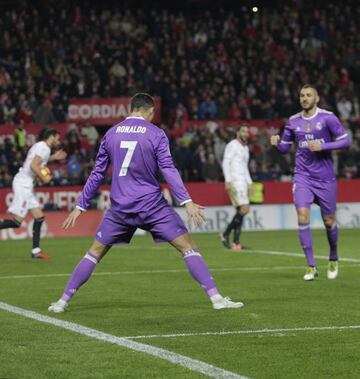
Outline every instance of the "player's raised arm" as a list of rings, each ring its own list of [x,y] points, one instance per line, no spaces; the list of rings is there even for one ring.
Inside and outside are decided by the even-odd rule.
[[[163,132],[160,137],[159,143],[156,149],[157,160],[158,166],[165,180],[168,184],[171,192],[179,203],[181,205],[185,205],[186,210],[190,219],[196,224],[198,225],[205,221],[205,217],[202,212],[203,207],[193,203],[188,192],[185,187],[181,177],[173,162],[170,152],[168,139]]]
[[[294,136],[293,132],[290,127],[286,125],[282,134],[282,136],[278,135],[274,135],[270,137],[270,141],[271,145],[276,147],[281,153],[288,153],[294,140]]]
[[[56,152],[49,157],[49,161],[53,161],[62,160],[66,158],[67,157],[67,153],[63,150],[57,150]]]

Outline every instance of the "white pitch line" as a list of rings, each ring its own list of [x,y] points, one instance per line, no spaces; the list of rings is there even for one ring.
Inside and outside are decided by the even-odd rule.
[[[96,272],[91,275],[93,276],[112,276],[148,274],[167,273],[187,273],[188,271],[184,269],[171,269],[169,270],[151,270],[135,271],[101,272]],[[230,268],[211,268],[210,270],[213,272],[226,272],[251,271],[264,271],[279,270],[298,269],[302,269],[304,266],[270,266],[268,267],[252,267]],[[54,274],[38,274],[20,275],[16,275],[0,276],[0,280],[13,279],[43,278],[60,277],[68,277],[71,273],[56,273]],[[359,265],[354,265],[346,266],[342,265],[341,268],[354,267],[360,267]],[[321,267],[327,267],[325,266],[318,266]]]
[[[6,303],[0,302],[0,309],[38,321],[49,324],[95,339],[127,348],[134,351],[140,352],[162,359],[212,378],[225,379],[248,379],[247,377],[228,371],[204,362],[197,360],[163,349],[130,340],[126,338],[112,335],[74,323],[61,320],[56,318],[45,316],[41,314],[21,308],[10,305]]]
[[[277,251],[259,250],[244,249],[238,252],[240,253],[244,252],[245,253],[256,254],[260,254],[278,256],[300,257],[302,258],[306,257],[301,253],[281,252]],[[339,261],[342,262],[347,262],[360,263],[360,259],[352,258],[341,258],[340,256]],[[314,255],[316,259],[324,260],[328,260],[330,258],[327,256]]]
[[[210,268],[210,272],[231,272],[262,271],[270,271],[274,270],[279,271],[283,270],[302,269],[305,267],[303,266],[270,266],[266,267],[245,267],[223,268]],[[131,271],[98,272],[94,272],[91,276],[110,276],[133,275],[153,274],[174,273],[188,273],[188,270],[184,269],[170,269],[168,270],[153,270]],[[72,273],[55,273],[53,274],[40,274],[18,275],[12,275],[0,276],[0,280],[13,279],[45,278],[60,277],[69,277]],[[360,265],[355,264],[351,265],[341,265],[341,268],[353,268],[360,267]],[[317,266],[324,268],[328,266]]]
[[[270,334],[278,333],[299,332],[318,331],[339,330],[360,329],[360,325],[352,325],[348,326],[329,326],[319,327],[287,328],[267,329],[269,328],[254,330],[247,330],[229,331],[211,332],[189,333],[166,334],[152,335],[148,335],[128,336],[123,338],[132,339],[142,339],[165,338],[183,337],[212,336],[234,335],[245,334],[261,334],[265,333]]]

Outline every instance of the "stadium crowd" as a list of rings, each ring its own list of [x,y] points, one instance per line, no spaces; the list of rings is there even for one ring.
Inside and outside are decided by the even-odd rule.
[[[351,131],[353,142],[350,151],[335,154],[337,171],[340,177],[360,177],[360,69],[359,8],[354,0],[340,2],[320,2],[316,5],[299,0],[282,7],[261,8],[256,14],[246,7],[233,11],[221,9],[195,12],[160,10],[144,7],[123,9],[115,3],[81,7],[65,1],[51,1],[40,7],[24,0],[19,7],[4,12],[4,17],[0,18],[0,28],[4,31],[0,36],[0,124],[48,124],[67,121],[67,109],[70,98],[131,96],[134,92],[145,91],[161,97],[163,126],[169,133],[185,120],[217,120],[285,118],[298,110],[298,90],[303,83],[310,82],[318,87],[321,97],[320,107],[334,111]],[[231,138],[232,130],[196,130],[191,127],[182,138],[171,138],[173,157],[185,180],[222,180],[219,164],[225,143]],[[66,170],[60,167],[53,184],[82,184],[92,166],[101,131],[92,127],[92,136],[83,135],[77,126],[67,133],[64,143],[69,153]],[[252,139],[250,169],[255,180],[286,180],[290,177],[291,157],[282,158],[269,147],[267,133],[265,129]],[[0,186],[8,186],[21,163],[25,147],[7,140],[0,143]]]
[[[230,128],[217,128],[214,132],[213,127],[205,127],[196,129],[190,127],[181,138],[174,138],[170,130],[166,130],[169,136],[172,155],[175,163],[185,181],[203,181],[208,182],[223,181],[223,176],[221,166],[221,162],[226,144],[234,137],[234,130]],[[85,182],[92,169],[101,138],[95,127],[88,125],[79,127],[74,124],[69,127],[61,146],[68,152],[67,163],[52,166],[54,178],[50,185],[79,185]],[[281,155],[277,150],[270,146],[269,141],[271,131],[262,127],[257,134],[250,137],[250,172],[254,181],[290,181],[292,176],[294,154]],[[26,149],[10,139],[6,138],[2,144],[0,141],[0,187],[10,187],[12,179],[22,164]],[[360,128],[352,129],[352,145],[349,151],[336,152],[333,154],[336,172],[339,177],[348,179],[360,177]],[[106,183],[111,183],[111,172],[109,172],[106,179]]]

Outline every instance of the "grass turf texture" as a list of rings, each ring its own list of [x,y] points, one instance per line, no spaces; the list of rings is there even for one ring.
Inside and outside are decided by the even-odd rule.
[[[85,253],[92,239],[78,238],[43,240],[43,249],[55,258],[51,262],[30,259],[30,241],[0,241],[0,301],[40,313],[93,328],[117,336],[128,336],[289,328],[360,325],[359,271],[360,263],[341,263],[339,279],[331,281],[326,278],[326,260],[318,260],[320,275],[315,282],[303,282],[305,258],[225,251],[214,233],[194,236],[221,292],[245,303],[245,308],[238,310],[213,311],[202,289],[190,277],[178,253],[167,244],[153,244],[150,237],[136,237],[131,244],[113,248],[96,269],[95,273],[119,272],[112,275],[96,275],[79,291],[65,314],[55,315],[47,313],[47,306],[59,297],[73,268]],[[141,339],[136,341],[163,348],[253,378],[360,378],[360,329],[346,330],[304,331]],[[80,335],[0,310],[0,378],[202,378],[202,375],[162,360]],[[243,233],[242,242],[254,249],[290,252],[300,252],[296,231]],[[340,230],[340,256],[360,259],[358,244],[358,230]],[[327,255],[328,247],[324,231],[313,231],[316,255]],[[63,276],[15,278],[3,278],[14,275],[38,275],[67,274]]]

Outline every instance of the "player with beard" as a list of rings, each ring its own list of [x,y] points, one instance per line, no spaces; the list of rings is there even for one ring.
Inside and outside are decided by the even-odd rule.
[[[29,211],[34,219],[33,230],[33,242],[31,256],[38,259],[50,259],[48,255],[41,251],[40,246],[41,227],[44,221],[44,215],[39,203],[34,194],[34,183],[36,178],[46,185],[52,178],[49,172],[43,170],[49,161],[66,159],[66,153],[60,149],[51,155],[51,149],[57,147],[60,143],[60,134],[56,129],[45,129],[41,132],[40,141],[34,144],[29,150],[23,165],[15,176],[12,185],[14,197],[8,212],[12,214],[14,218],[4,219],[0,219],[0,229],[15,228],[19,228],[23,221]]]
[[[310,207],[314,202],[320,206],[322,218],[326,229],[330,249],[327,275],[328,279],[335,279],[338,275],[338,255],[337,251],[338,229],[335,216],[336,210],[336,197],[337,187],[331,151],[337,149],[343,149],[350,146],[350,140],[344,127],[333,113],[318,107],[319,97],[317,90],[314,86],[308,84],[303,86],[300,92],[300,103],[302,111],[290,117],[281,137],[277,135],[271,136],[270,143],[283,153],[287,153],[294,142],[296,149],[296,154],[293,192],[299,227],[298,236],[306,257],[308,266],[304,277],[306,281],[313,280],[318,274],[314,257],[312,238],[310,227]]]
[[[243,125],[238,128],[236,134],[236,138],[227,144],[225,150],[222,164],[225,181],[225,188],[228,193],[232,203],[235,208],[236,212],[232,220],[228,225],[225,231],[220,236],[222,243],[226,248],[230,248],[229,237],[231,232],[233,231],[233,242],[231,248],[234,250],[241,250],[242,246],[240,243],[240,235],[244,218],[246,214],[248,214],[250,209],[249,204],[248,189],[252,182],[248,167],[249,163],[249,150],[248,146],[249,130],[249,126]]]

